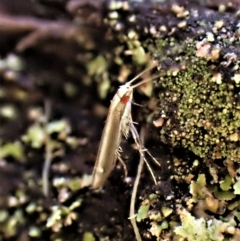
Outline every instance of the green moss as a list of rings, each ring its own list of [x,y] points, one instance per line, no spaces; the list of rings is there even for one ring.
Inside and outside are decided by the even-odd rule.
[[[240,163],[240,155],[239,134],[238,130],[240,123],[240,104],[237,100],[238,76],[232,68],[222,67],[227,64],[224,62],[218,62],[221,51],[225,51],[232,43],[228,42],[224,39],[219,38],[219,44],[223,41],[225,45],[216,45],[203,33],[203,40],[199,41],[189,38],[182,43],[173,38],[151,40],[147,40],[145,44],[148,48],[159,60],[159,64],[161,76],[159,80],[159,86],[163,89],[159,93],[159,106],[166,116],[165,118],[170,121],[170,125],[163,125],[160,137],[161,140],[175,146],[181,146],[191,151],[199,157],[204,158],[207,156],[213,159],[226,158]],[[205,52],[204,47],[209,45],[209,50]]]

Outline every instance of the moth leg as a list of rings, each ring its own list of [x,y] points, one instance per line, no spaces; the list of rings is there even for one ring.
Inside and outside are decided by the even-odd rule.
[[[134,230],[135,236],[137,241],[142,241],[142,240],[136,221],[135,206],[137,193],[140,180],[140,179],[144,164],[144,158],[141,154],[140,156],[140,160],[138,166],[137,172],[133,187],[131,198],[129,214],[130,217],[129,218]],[[140,135],[140,137],[142,141],[143,144],[144,142],[144,134],[145,131],[142,127]]]
[[[120,145],[118,148],[117,154],[120,155],[120,152],[124,152],[123,151],[121,147]]]
[[[134,105],[141,107],[144,107],[144,105],[136,103],[137,102],[132,101],[131,103]]]
[[[118,159],[123,167],[124,171],[125,178],[126,178],[128,174],[127,167],[125,163],[120,156],[121,155],[118,155]]]
[[[152,155],[143,145],[139,137],[139,135],[134,125],[133,126],[133,122],[132,122],[130,127],[131,131],[133,137],[135,142],[137,145],[141,150],[142,151],[147,153],[157,165],[161,167],[161,165]]]
[[[156,162],[160,165],[157,161],[148,151],[143,145],[141,141],[138,133],[134,125],[133,126],[133,122],[131,122],[130,125],[130,129],[135,142],[138,147],[139,152],[147,166],[148,169],[152,177],[155,184],[156,186],[157,182],[151,167],[147,160],[146,159],[144,153],[144,151],[148,153],[153,159]]]

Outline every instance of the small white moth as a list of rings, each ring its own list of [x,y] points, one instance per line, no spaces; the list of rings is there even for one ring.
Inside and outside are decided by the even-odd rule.
[[[97,155],[96,161],[93,172],[93,177],[92,188],[95,189],[101,188],[110,174],[115,165],[117,158],[122,162],[119,152],[120,147],[121,137],[123,135],[127,138],[130,130],[136,143],[140,153],[143,157],[143,151],[147,151],[150,156],[157,162],[151,155],[141,144],[137,131],[133,123],[131,113],[131,108],[133,92],[133,89],[140,85],[153,79],[154,78],[145,79],[139,83],[135,85],[131,86],[132,82],[134,81],[146,72],[153,68],[155,65],[148,68],[142,72],[130,81],[123,85],[119,87],[118,91],[114,96],[111,102],[107,118],[101,139]],[[155,182],[156,183],[155,177],[150,170]],[[148,163],[146,162],[149,167]]]

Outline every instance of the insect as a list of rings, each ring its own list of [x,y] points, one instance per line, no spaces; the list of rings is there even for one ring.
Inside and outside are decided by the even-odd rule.
[[[151,155],[141,144],[137,131],[133,123],[131,113],[131,107],[134,87],[135,88],[140,85],[153,79],[151,78],[145,79],[139,83],[132,86],[131,85],[134,81],[146,72],[153,68],[156,65],[151,66],[139,74],[134,78],[132,80],[121,86],[119,88],[117,92],[114,96],[111,102],[106,122],[103,131],[97,155],[96,162],[94,167],[93,174],[92,188],[95,189],[101,188],[110,174],[115,165],[117,158],[123,163],[119,153],[120,145],[122,134],[127,138],[130,131],[137,145],[140,153],[142,156],[144,151]],[[155,182],[156,183],[155,177],[150,170]],[[146,162],[148,167],[149,167],[148,163]],[[126,174],[126,167],[125,172]]]

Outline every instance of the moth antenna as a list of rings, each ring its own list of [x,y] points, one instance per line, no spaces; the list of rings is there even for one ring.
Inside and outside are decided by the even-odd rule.
[[[130,85],[137,79],[141,76],[148,71],[149,71],[155,67],[156,67],[156,63],[154,61],[152,65],[149,65],[151,66],[147,68],[141,72],[128,82],[128,85]]]
[[[132,101],[132,104],[140,107],[143,107],[144,105],[136,103],[137,102]]]
[[[155,75],[149,78],[147,78],[132,86],[130,87],[133,89],[145,83],[155,79],[159,77],[161,75],[159,74],[157,75]]]

